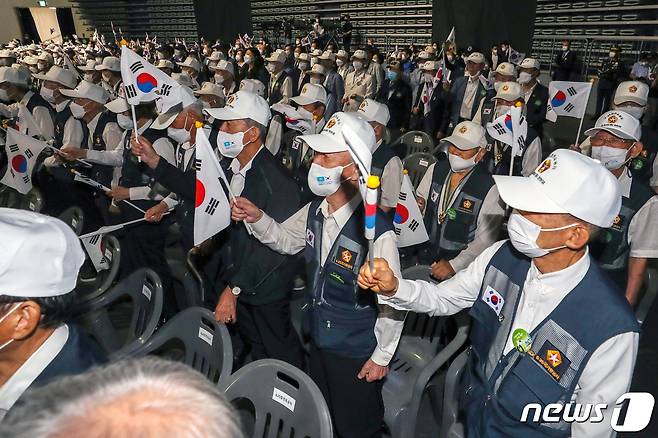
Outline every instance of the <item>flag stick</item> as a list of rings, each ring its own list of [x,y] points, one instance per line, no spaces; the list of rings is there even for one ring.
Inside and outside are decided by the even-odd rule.
[[[79,162],[84,165],[84,166],[89,168],[92,167],[92,164],[84,160],[80,159],[75,159],[75,161]],[[46,143],[46,147],[52,150],[57,153],[62,153],[61,151],[47,142]],[[1,126],[0,125],[0,130],[6,134],[7,134],[7,130]]]
[[[134,128],[134,134],[136,142],[139,143],[138,136],[138,128],[136,118],[135,107],[132,103],[131,106],[132,119]],[[141,158],[138,154],[137,158],[139,163],[143,162],[142,161]]]
[[[575,143],[577,145],[579,144],[579,140],[582,129],[584,118],[585,118],[586,110],[590,95],[592,86],[591,87],[591,83],[590,82],[590,87],[588,88],[587,97],[585,100],[585,109],[583,110],[583,114],[580,120],[578,131],[576,136]]]
[[[92,182],[99,188],[106,192],[110,192],[112,190],[111,189],[96,181],[89,178],[77,171],[73,169],[69,169],[72,173]],[[146,213],[146,211],[138,207],[134,204],[127,200],[122,200],[118,202],[123,202],[137,210],[141,212],[142,213]]]
[[[106,234],[123,228],[126,226],[147,220],[144,218],[140,218],[123,223],[106,227],[102,227],[101,229],[79,236],[78,235],[79,239],[87,238],[99,234]],[[169,210],[163,214],[163,216],[167,215],[173,210]]]

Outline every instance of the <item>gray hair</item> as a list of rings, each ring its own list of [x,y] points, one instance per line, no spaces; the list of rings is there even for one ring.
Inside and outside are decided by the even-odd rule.
[[[265,143],[266,138],[267,134],[267,127],[254,120],[250,119],[246,118],[248,119],[244,119],[246,123],[246,125],[250,128],[255,126],[258,129],[259,133],[259,137],[262,143]]]
[[[28,391],[21,400],[20,405],[15,407],[0,424],[0,436],[9,436],[17,438],[54,438],[83,436],[87,438],[152,438],[167,436],[179,438],[243,438],[238,415],[218,389],[201,375],[186,365],[153,357],[130,359],[95,368],[83,374],[64,377],[45,386]]]

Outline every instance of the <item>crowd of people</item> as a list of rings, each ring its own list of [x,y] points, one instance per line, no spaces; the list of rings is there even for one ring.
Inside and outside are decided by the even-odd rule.
[[[110,43],[78,38],[59,44],[9,42],[0,51],[0,113],[5,127],[47,140],[54,148],[33,173],[34,186],[44,194],[43,214],[0,209],[0,232],[3,242],[0,263],[0,416],[7,414],[6,430],[21,436],[60,436],[94,428],[139,428],[103,413],[98,397],[121,414],[144,408],[144,397],[177,398],[163,383],[170,372],[190,384],[180,390],[200,411],[212,406],[234,416],[222,397],[179,370],[147,364],[110,365],[58,383],[57,377],[80,373],[107,360],[91,339],[67,320],[75,298],[75,280],[96,274],[72,232],[54,218],[73,205],[84,210],[84,232],[141,218],[146,220],[116,232],[121,246],[120,279],[145,266],[161,276],[165,292],[163,324],[181,310],[166,255],[168,245],[199,253],[210,296],[204,304],[232,331],[236,369],[251,359],[278,358],[308,372],[327,400],[337,437],[381,437],[384,412],[382,385],[399,342],[407,311],[449,316],[469,307],[472,323],[463,406],[465,426],[470,436],[610,436],[610,422],[558,423],[518,421],[526,403],[614,403],[632,384],[639,342],[655,347],[655,337],[640,329],[632,310],[639,302],[648,263],[658,257],[658,134],[654,120],[643,120],[657,98],[656,70],[635,68],[629,80],[617,75],[610,95],[582,145],[561,144],[554,152],[542,145],[549,93],[540,80],[541,64],[531,57],[510,63],[511,44],[502,41],[485,54],[472,46],[459,51],[452,41],[386,53],[370,42],[356,50],[313,42],[271,47],[265,39],[252,45],[241,37],[233,43],[129,41]],[[395,140],[408,131],[422,131],[444,145],[414,190],[429,241],[399,251],[393,220],[403,181],[406,145]],[[194,246],[195,207],[199,204],[196,149],[199,134],[208,138],[228,178],[232,223],[200,246]],[[182,85],[181,101],[164,111],[155,101],[129,106],[121,72],[121,46],[126,46]],[[518,107],[527,121],[527,133],[518,149],[493,138],[487,127]],[[360,183],[374,175],[381,179],[372,246],[364,233],[365,208]],[[293,326],[290,297],[303,288],[303,337]],[[81,387],[81,394],[67,394],[65,408],[50,406],[46,389],[66,391],[69,384]],[[429,282],[404,280],[404,268],[427,264]],[[218,422],[206,436],[237,436],[236,422]],[[103,192],[75,180],[71,168],[108,187]],[[572,57],[566,42],[553,69],[558,76]],[[184,412],[166,418],[175,427],[186,428]],[[114,382],[133,372],[146,377],[124,385]],[[24,416],[39,417],[38,407],[53,417],[25,424]],[[169,432],[150,417],[142,426]],[[2,152],[0,167],[12,166]],[[95,386],[117,384],[112,391]]]

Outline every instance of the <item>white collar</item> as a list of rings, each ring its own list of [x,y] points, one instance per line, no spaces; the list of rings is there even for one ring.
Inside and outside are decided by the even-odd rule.
[[[562,270],[545,274],[540,273],[533,260],[529,271],[526,280],[529,283],[537,282],[547,291],[561,294],[565,296],[579,284],[590,268],[590,262],[589,249],[586,248],[585,254],[574,264]]]
[[[325,219],[332,217],[341,229],[347,222],[362,202],[362,197],[358,191],[357,194],[347,203],[342,206],[337,210],[330,214],[329,213],[329,206],[326,197],[322,202],[316,211],[316,212],[321,211]]]
[[[56,111],[58,113],[64,110],[68,104],[69,104],[70,100],[66,99],[65,100],[54,106]]]
[[[30,99],[34,94],[31,90],[28,90],[23,97],[20,102],[21,103],[25,105],[27,105],[27,104]]]
[[[374,154],[382,144],[383,142],[383,138],[378,141],[377,141],[375,149],[372,152],[372,154]]]
[[[19,368],[0,389],[0,415],[10,410],[15,403],[34,381],[44,370],[60,352],[67,341],[69,337],[69,328],[66,324],[62,324],[53,331],[53,332],[39,347]]]
[[[154,121],[149,119],[145,124],[140,127],[139,127],[137,131],[139,135],[142,135],[152,124],[153,122]]]
[[[620,186],[622,194],[625,198],[630,198],[631,187],[632,183],[632,177],[627,169],[624,170],[618,179]]]
[[[103,112],[99,112],[91,121],[87,123],[90,133],[92,133],[94,132],[98,122],[102,113]]]
[[[261,145],[257,152],[254,155],[248,163],[246,163],[244,167],[240,168],[240,163],[237,158],[233,159],[230,164],[230,168],[234,175],[239,174],[245,177],[247,172],[251,167],[254,159],[260,152],[265,146]]]

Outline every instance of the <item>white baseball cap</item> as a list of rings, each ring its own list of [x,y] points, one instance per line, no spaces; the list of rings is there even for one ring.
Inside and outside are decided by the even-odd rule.
[[[156,65],[154,66],[159,69],[166,68],[168,68],[172,70],[175,68],[174,63],[169,60],[164,59],[160,59]]]
[[[358,109],[357,114],[364,118],[367,122],[376,122],[386,127],[390,119],[390,114],[389,110],[387,106],[372,99],[368,98],[363,101],[360,105]]]
[[[306,83],[303,87],[301,92],[299,96],[294,97],[290,99],[299,105],[307,105],[312,103],[319,102],[326,105],[327,97],[326,89],[322,85]]]
[[[59,90],[63,95],[72,98],[83,98],[92,100],[99,103],[104,104],[109,100],[109,94],[103,87],[93,84],[88,81],[81,81],[76,88],[72,90],[65,89]]]
[[[317,74],[326,75],[326,71],[325,67],[320,64],[316,63],[317,64],[314,64],[310,72],[310,74]]]
[[[312,56],[314,57],[318,57],[321,56],[323,52],[319,49],[314,49],[312,52]]]
[[[372,151],[376,148],[376,141],[374,131],[370,125],[362,118],[353,113],[336,112],[329,120],[319,134],[314,134],[299,136],[300,139],[308,144],[310,148],[319,153],[333,153],[337,152],[350,151],[343,132],[346,128],[352,134],[360,139],[358,143],[362,145],[357,152],[361,157],[368,156],[371,162]],[[366,167],[370,168],[370,162],[368,162]]]
[[[87,60],[86,64],[82,66],[80,66],[77,68],[83,71],[93,71],[97,70],[94,68],[98,65],[97,62],[93,59],[89,60]]]
[[[597,120],[594,127],[585,131],[585,135],[589,136],[593,136],[601,130],[606,131],[622,139],[639,141],[642,133],[642,129],[639,121],[634,117],[623,111],[613,110],[601,115]]]
[[[26,72],[17,68],[13,67],[0,67],[0,83],[7,82],[18,85],[26,86],[28,84],[29,76]]]
[[[622,198],[620,186],[615,176],[597,161],[578,152],[566,149],[558,149],[549,155],[537,168],[533,173],[526,177],[493,175],[500,195],[504,202],[514,209],[537,213],[567,213],[588,223],[604,228],[609,228],[620,211]]]
[[[33,66],[37,65],[38,61],[36,57],[27,55],[29,56],[27,56],[20,60],[18,62]]]
[[[345,50],[341,49],[337,51],[336,57],[339,58],[346,58],[348,57],[348,53]]]
[[[226,60],[226,56],[223,52],[219,51],[213,51],[208,59],[211,61],[216,62],[214,61]]]
[[[299,58],[298,56],[298,61],[309,61],[311,60],[311,56],[307,53],[300,53]]]
[[[321,60],[330,60],[335,62],[336,56],[337,55],[332,52],[327,50],[322,53],[322,55],[318,57]]]
[[[430,58],[430,54],[426,51],[422,50],[418,55],[418,59],[425,60],[429,59]]]
[[[521,68],[529,68],[540,69],[540,63],[537,59],[533,58],[524,58],[522,62],[520,63],[518,67]]]
[[[438,61],[426,61],[422,66],[422,70],[429,71],[437,71],[440,67],[440,62]]]
[[[225,60],[220,60],[216,66],[209,66],[209,69],[216,71],[220,70],[227,71],[232,75],[234,76],[235,75],[234,71],[234,67],[233,63]]]
[[[484,63],[485,59],[483,54],[479,52],[472,52],[466,59],[467,62],[472,62],[477,64],[481,64]]]
[[[261,97],[265,96],[264,95],[265,89],[265,85],[260,80],[256,79],[243,79],[240,83],[239,90],[244,91],[250,92],[256,94]]]
[[[351,59],[361,59],[365,60],[366,58],[366,54],[364,50],[356,50],[352,56]]]
[[[200,62],[195,58],[190,56],[188,56],[185,60],[184,62],[177,62],[176,64],[182,67],[188,67],[193,69],[198,72],[201,71],[202,66]]]
[[[460,150],[469,150],[486,146],[485,129],[479,124],[469,121],[463,121],[456,126],[451,135],[441,140],[452,144]]]
[[[224,120],[231,120],[250,119],[262,125],[267,126],[271,117],[270,108],[266,101],[260,96],[251,92],[240,90],[228,98],[223,108],[210,108],[204,109],[204,112],[215,119]]]
[[[77,85],[78,79],[75,73],[67,69],[64,69],[58,66],[52,66],[45,75],[39,74],[34,74],[33,77],[40,80],[45,80],[55,82],[65,86],[69,88],[73,88]]]
[[[172,73],[171,76],[174,81],[183,86],[190,87],[188,88],[193,88],[197,86],[196,81],[190,77],[190,76],[185,73]]]
[[[37,60],[44,61],[45,61],[51,64],[54,62],[53,56],[49,53],[45,51],[44,50],[37,58]]]
[[[517,82],[512,81],[508,82],[502,82],[494,98],[495,99],[502,99],[511,102],[524,97],[524,93],[520,86]]]
[[[104,58],[102,63],[95,66],[95,70],[101,71],[104,70],[108,70],[118,72],[121,70],[120,65],[120,61],[118,57],[108,56]]]
[[[516,69],[514,65],[508,62],[501,62],[497,67],[495,71],[495,73],[497,73],[506,76],[511,76],[516,78],[517,74]]]
[[[266,58],[266,61],[271,62],[278,62],[282,64],[284,64],[286,60],[286,56],[285,52],[281,50],[277,50],[270,55],[270,57]]]
[[[648,101],[649,87],[646,83],[639,81],[625,81],[620,83],[616,90],[614,98],[614,104],[618,105],[625,102],[633,102],[645,107]]]
[[[79,239],[68,225],[56,218],[24,210],[0,208],[0,235],[2,235],[2,251],[0,251],[0,294],[4,295],[31,298],[52,297],[67,294],[75,288],[79,269],[86,258]]]
[[[181,84],[180,89],[180,102],[177,104],[171,107],[165,112],[160,114],[151,125],[151,129],[163,130],[170,126],[179,114],[188,107],[194,104],[198,101],[191,88]],[[156,109],[157,107],[157,100],[156,102]]]
[[[195,95],[213,95],[224,99],[225,95],[222,87],[216,84],[209,82],[203,82],[200,90],[194,92]]]

